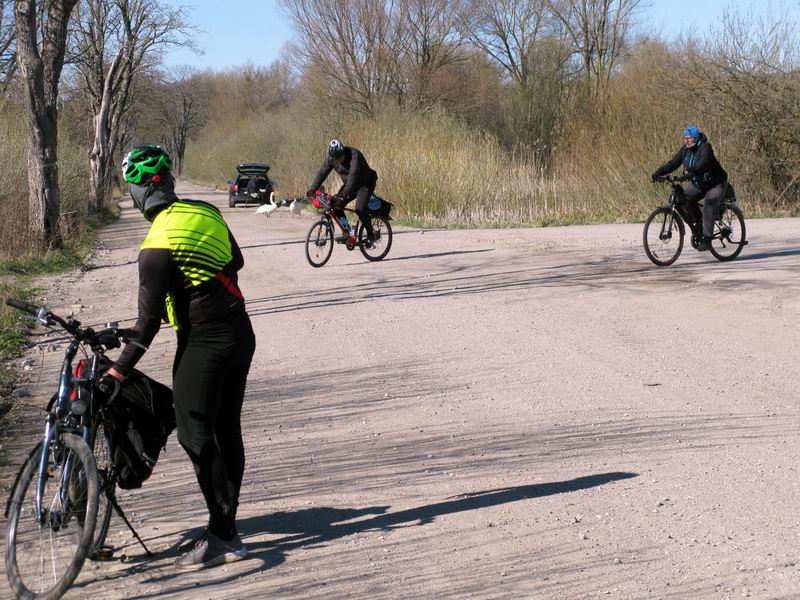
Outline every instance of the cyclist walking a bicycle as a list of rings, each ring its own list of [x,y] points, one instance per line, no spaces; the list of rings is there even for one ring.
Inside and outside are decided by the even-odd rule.
[[[702,218],[703,230],[703,239],[699,241],[698,250],[709,250],[714,232],[714,223],[718,212],[723,202],[728,176],[715,156],[713,148],[707,138],[696,126],[690,125],[683,132],[683,144],[671,159],[655,171],[651,177],[654,182],[683,165],[688,182],[684,189],[687,202],[686,209],[692,223],[699,223]],[[705,198],[702,217],[697,202]]]
[[[343,209],[351,200],[356,199],[355,211],[366,230],[370,245],[375,241],[373,228],[367,207],[367,203],[374,192],[378,177],[377,173],[371,169],[364,156],[359,150],[342,144],[338,139],[333,139],[329,145],[326,159],[316,176],[307,193],[308,198],[312,198],[333,169],[343,179],[343,185],[334,197],[332,206],[334,215],[340,222],[349,235],[345,234],[337,237],[338,242],[347,242],[349,236],[352,246],[356,244],[354,232],[348,221]]]
[[[173,367],[173,392],[179,441],[191,460],[209,512],[208,525],[192,549],[177,559],[178,568],[205,567],[243,559],[248,553],[237,532],[235,521],[245,461],[240,418],[247,377],[255,347],[255,338],[237,281],[237,273],[245,263],[239,248],[218,208],[204,202],[179,199],[175,194],[171,158],[157,145],[133,147],[123,162],[123,175],[135,205],[152,224],[139,253],[138,318],[134,328],[139,335],[126,346],[104,379],[110,385],[116,379],[122,381],[145,352],[159,329],[164,311],[177,334],[178,342]]]

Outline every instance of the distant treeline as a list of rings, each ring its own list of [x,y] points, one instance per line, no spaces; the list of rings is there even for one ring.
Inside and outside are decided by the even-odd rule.
[[[667,190],[649,182],[649,174],[676,151],[684,126],[696,123],[707,135],[734,182],[747,215],[796,214],[800,205],[800,59],[797,23],[780,19],[763,22],[732,12],[700,33],[669,42],[650,36],[644,28],[646,5],[634,0],[282,0],[298,35],[277,60],[267,66],[245,65],[216,72],[195,67],[164,68],[161,41],[191,46],[193,28],[188,13],[172,11],[169,20],[155,19],[168,9],[157,0],[80,0],[75,9],[58,99],[59,129],[58,166],[62,209],[87,213],[105,210],[119,184],[118,166],[126,150],[134,143],[153,142],[168,147],[180,176],[224,187],[240,161],[269,162],[279,195],[302,195],[320,164],[330,137],[362,149],[379,175],[378,192],[397,204],[398,215],[410,221],[461,226],[509,226],[641,219]],[[31,172],[22,149],[28,146],[25,85],[14,63],[11,4],[0,0],[0,159],[0,216],[14,215],[16,233],[34,230],[24,207]],[[132,7],[161,8],[150,12],[151,37],[119,37],[126,28],[107,28],[105,51],[92,55],[91,33],[103,23],[94,9],[105,6],[121,24]],[[22,247],[2,234],[5,253]],[[152,35],[161,26],[166,38]]]

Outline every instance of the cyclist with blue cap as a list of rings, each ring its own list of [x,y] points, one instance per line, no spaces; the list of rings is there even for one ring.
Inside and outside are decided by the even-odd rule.
[[[683,166],[688,182],[684,189],[687,202],[686,210],[693,223],[698,223],[701,218],[698,202],[705,197],[702,216],[703,230],[703,239],[699,242],[698,250],[709,250],[713,233],[715,219],[724,197],[728,176],[715,156],[713,148],[706,136],[695,125],[689,125],[683,132],[683,144],[671,159],[652,174],[653,182]]]

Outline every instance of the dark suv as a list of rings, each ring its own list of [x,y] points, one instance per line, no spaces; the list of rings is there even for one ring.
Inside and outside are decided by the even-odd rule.
[[[273,185],[266,173],[269,171],[269,165],[262,163],[242,163],[237,166],[237,174],[235,178],[229,181],[229,207],[233,208],[240,203],[247,204],[252,203],[263,204],[267,202],[271,193],[273,192]],[[256,179],[258,198],[253,198],[248,191],[248,185],[251,179]]]

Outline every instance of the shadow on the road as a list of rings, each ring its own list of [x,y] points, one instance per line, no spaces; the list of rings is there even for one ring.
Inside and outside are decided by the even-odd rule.
[[[800,254],[800,250],[781,250],[754,256],[744,263],[741,257],[734,262],[721,264],[716,261],[687,262],[666,268],[653,267],[638,251],[620,252],[613,256],[572,260],[559,264],[542,264],[534,257],[524,254],[498,263],[492,254],[479,250],[461,252],[473,255],[469,261],[447,263],[445,271],[414,276],[394,270],[381,270],[371,282],[349,287],[334,287],[252,299],[247,302],[250,317],[334,306],[352,305],[377,300],[402,300],[467,296],[555,287],[567,292],[582,292],[588,290],[616,289],[636,293],[659,293],[677,284],[683,287],[704,285],[703,277],[713,277],[715,289],[735,288],[739,290],[749,287],[762,290],[766,287],[780,288],[794,285],[794,279],[781,278],[765,280],[763,274],[767,272],[795,272],[800,270],[800,263],[780,259]],[[767,258],[778,259],[769,263],[755,261]],[[342,265],[350,269],[354,265]],[[433,258],[436,254],[424,255]]]
[[[130,265],[138,263],[138,259],[128,261],[124,262],[115,264],[87,265],[81,267],[81,271],[87,272],[95,270],[116,268]]]
[[[383,262],[399,261],[404,260],[438,258],[447,256],[473,254],[489,252],[494,251],[494,248],[485,248],[487,249],[467,250],[458,250],[435,253],[431,253],[415,255],[394,257],[384,259]]]
[[[370,283],[347,288],[335,287],[253,299],[246,301],[250,317],[276,313],[355,304],[381,299],[400,300],[474,295],[500,291],[511,291],[554,286],[578,289],[639,285],[653,278],[659,283],[690,283],[695,280],[689,269],[673,269],[668,272],[655,270],[639,261],[602,260],[510,269],[507,262],[503,264],[506,268],[502,270],[497,269],[497,263],[483,251],[463,251],[484,254],[483,261],[451,265],[443,272],[412,277],[405,273],[398,276],[386,274]]]
[[[261,244],[255,244],[245,245],[239,246],[241,250],[278,246],[291,245],[304,244],[306,240],[292,240],[290,241],[269,242]]]
[[[790,249],[759,252],[755,254],[742,253],[736,260],[738,262],[763,260],[767,259],[800,255],[800,248]]]
[[[398,528],[421,526],[432,523],[437,517],[492,507],[515,502],[583,490],[639,476],[629,472],[608,472],[579,477],[569,480],[496,489],[469,493],[434,503],[388,513],[389,506],[376,506],[358,509],[350,508],[322,507],[275,513],[241,520],[238,524],[240,532],[249,550],[248,562],[254,563],[248,570],[208,582],[217,585],[237,580],[283,563],[287,553],[300,548],[314,546],[360,533],[372,531],[388,531]],[[143,582],[148,584],[168,582],[182,576],[178,571],[159,574]],[[281,539],[259,542],[247,542],[248,536],[258,536],[264,534],[284,534]],[[162,588],[156,595],[179,592],[198,587],[193,583],[168,589]],[[155,597],[153,595],[144,595],[137,598]],[[175,553],[178,543],[171,550]],[[186,539],[192,536],[187,532]]]
[[[455,251],[414,256],[390,258],[383,259],[383,262],[394,260],[401,260],[415,258],[428,258],[440,256],[445,256],[453,254],[465,254],[486,252],[494,249],[483,249],[481,250]],[[306,243],[306,239],[298,239],[294,240],[288,240],[273,242],[267,242],[259,244],[252,244],[239,246],[241,250],[267,247],[304,244]],[[409,231],[393,232],[394,236],[405,234],[434,232],[440,230],[407,230]],[[344,248],[343,244],[336,245]]]

